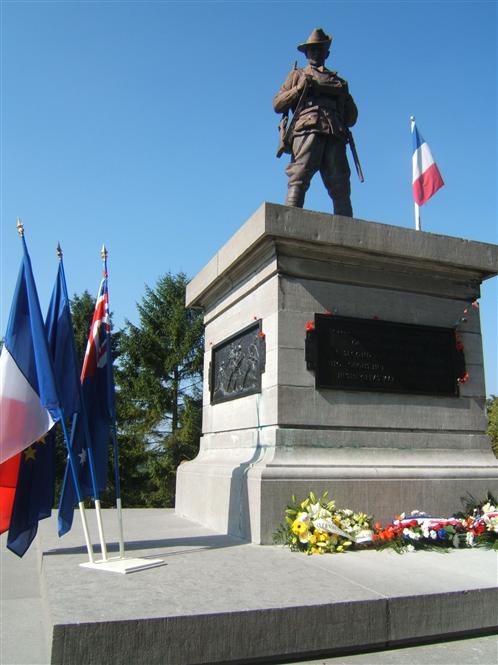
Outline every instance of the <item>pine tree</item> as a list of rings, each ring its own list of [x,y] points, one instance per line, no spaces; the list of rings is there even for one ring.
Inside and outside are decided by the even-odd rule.
[[[197,452],[201,428],[200,405],[202,381],[203,346],[203,331],[202,316],[199,312],[185,308],[186,275],[182,273],[175,275],[169,273],[159,278],[154,289],[146,286],[144,297],[138,305],[139,322],[137,326],[128,321],[121,341],[121,358],[116,375],[120,393],[125,401],[120,428],[122,435],[147,446],[147,460],[148,482],[144,499],[149,506],[173,506],[176,470],[181,461],[193,458]]]

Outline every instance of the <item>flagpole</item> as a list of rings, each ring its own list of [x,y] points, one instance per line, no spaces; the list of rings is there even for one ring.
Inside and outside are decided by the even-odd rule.
[[[74,459],[65,424],[63,411],[59,408],[60,421],[66,446],[68,453],[68,457],[78,502],[78,505],[81,517],[85,540],[90,562],[92,564],[95,562],[93,548],[91,544],[85,510],[84,502],[81,496],[81,492],[75,466]]]
[[[120,557],[124,558],[125,554],[124,543],[123,529],[122,510],[118,451],[117,438],[116,415],[113,397],[113,406],[111,416],[111,427],[113,443],[115,486],[116,503],[119,534],[119,547]],[[108,360],[107,364],[108,378],[108,388],[114,390],[114,384],[112,376],[112,356],[110,326],[110,306],[109,309],[109,326],[106,330],[107,334],[108,348]],[[108,280],[107,265],[108,252],[104,244],[101,251],[101,257],[103,261],[103,267],[104,275]],[[107,283],[107,295],[108,293],[108,281]]]
[[[415,229],[419,231],[421,230],[421,229],[420,207],[415,201],[414,205],[415,223]]]
[[[421,229],[420,207],[415,201],[414,206],[415,228],[416,230],[420,231]],[[414,129],[415,125],[415,118],[412,114],[410,117],[410,125],[411,133],[413,134]]]
[[[98,530],[102,556],[103,561],[107,561],[108,557],[102,519],[100,498],[96,478],[92,444],[89,433],[86,409],[81,387],[81,382],[78,381],[77,389],[80,397],[84,434],[87,446],[90,475],[92,483]],[[62,278],[62,284],[64,297],[69,307],[69,299],[63,261],[63,254],[59,242],[56,249],[60,263]],[[74,367],[78,366],[75,352],[74,337],[72,347]],[[72,433],[74,433],[78,419],[78,413],[73,416]],[[72,445],[72,437],[71,438],[71,447]]]

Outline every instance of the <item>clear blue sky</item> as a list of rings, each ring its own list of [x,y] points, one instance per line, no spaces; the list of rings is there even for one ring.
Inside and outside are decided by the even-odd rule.
[[[348,80],[361,114],[354,132],[367,182],[361,184],[352,176],[354,213],[358,218],[413,228],[409,115],[414,114],[447,184],[422,210],[422,224],[425,231],[497,243],[497,2],[423,2],[311,2],[102,2],[1,1],[1,327],[4,332],[21,254],[15,223],[17,214],[23,218],[43,309],[47,306],[56,272],[55,244],[62,243],[70,293],[97,290],[101,270],[100,247],[104,241],[109,251],[111,305],[118,328],[127,319],[136,320],[135,303],[142,298],[144,283],[153,286],[161,273],[183,271],[193,277],[263,201],[283,202],[286,188],[285,159],[275,159],[278,119],[270,102],[295,60],[305,63],[296,47],[318,25],[335,36],[328,65]],[[484,333],[487,392],[497,394],[497,279],[482,287],[481,312]],[[330,203],[318,178],[307,193],[306,208],[330,212]]]

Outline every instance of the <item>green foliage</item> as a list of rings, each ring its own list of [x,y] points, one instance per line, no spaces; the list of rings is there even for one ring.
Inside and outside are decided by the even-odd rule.
[[[185,308],[185,290],[188,278],[182,273],[173,276],[169,273],[158,279],[154,290],[146,285],[144,299],[138,304],[139,322],[137,326],[127,321],[120,342],[120,362],[116,372],[121,407],[119,423],[119,440],[144,445],[144,475],[147,480],[143,505],[156,506],[173,506],[174,500],[176,469],[181,462],[193,458],[197,453],[201,428],[200,415],[200,398],[202,382],[203,342],[202,314]]]
[[[83,360],[95,306],[95,298],[86,290],[80,295],[75,294],[70,302],[71,312],[75,341],[76,352],[80,367],[82,366]]]
[[[498,457],[498,397],[493,395],[487,401],[487,408],[488,424],[487,433],[490,438],[493,451],[496,457]]]

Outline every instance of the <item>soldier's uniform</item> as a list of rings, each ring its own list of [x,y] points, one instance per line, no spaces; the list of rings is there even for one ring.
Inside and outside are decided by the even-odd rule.
[[[286,205],[302,207],[312,177],[318,170],[333,202],[335,214],[352,217],[352,209],[350,197],[350,170],[346,154],[347,136],[347,128],[353,126],[357,119],[358,111],[353,99],[349,92],[347,82],[325,67],[315,67],[309,64],[304,68],[291,71],[282,87],[273,99],[274,110],[278,113],[284,113],[290,109],[294,111],[299,101],[302,89],[298,85],[305,75],[312,78],[301,110],[296,119],[293,135],[291,160],[286,170],[289,179]],[[316,36],[327,37],[329,46],[331,40],[323,32],[314,30],[307,43],[298,46],[299,50],[306,52],[306,47],[317,42]]]

